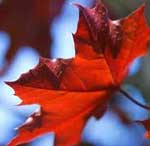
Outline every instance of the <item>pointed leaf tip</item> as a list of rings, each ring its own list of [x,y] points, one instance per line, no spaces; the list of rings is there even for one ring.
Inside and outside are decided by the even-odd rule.
[[[81,11],[83,11],[85,8],[86,10],[86,8],[78,3],[73,3],[71,4],[75,6]]]
[[[15,82],[15,81],[10,82],[8,81],[4,81],[5,84],[11,87],[12,87]]]

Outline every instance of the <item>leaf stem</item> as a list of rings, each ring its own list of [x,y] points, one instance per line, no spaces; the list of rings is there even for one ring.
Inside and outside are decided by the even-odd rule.
[[[150,106],[145,105],[134,99],[129,93],[124,90],[120,88],[119,92],[120,90],[120,94],[121,92],[124,96],[125,97],[137,105],[147,110],[150,110]]]

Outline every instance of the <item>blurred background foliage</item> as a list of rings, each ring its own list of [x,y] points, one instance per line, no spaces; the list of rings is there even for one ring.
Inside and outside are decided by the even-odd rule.
[[[82,146],[88,146],[92,145],[97,146],[150,146],[150,141],[144,138],[144,134],[145,130],[143,127],[136,124],[127,124],[129,120],[139,120],[147,118],[148,112],[127,100],[121,94],[117,93],[112,100],[109,108],[105,115],[99,120],[97,120],[93,117],[90,118],[86,125],[82,135],[82,140],[86,142],[92,144],[79,144]],[[38,54],[33,48],[24,46],[17,54],[11,66],[4,76],[0,77],[0,146],[5,146],[12,137],[16,135],[16,131],[14,131],[14,128],[21,124],[37,107],[38,105],[29,106],[15,107],[16,103],[20,102],[19,98],[13,95],[14,91],[3,82],[5,81],[16,80],[20,75],[20,74],[25,72],[34,67],[38,62]],[[73,6],[69,4],[78,2],[86,6],[92,6],[95,0],[66,0],[60,14],[54,20],[51,26],[50,31],[52,37],[53,43],[51,44],[52,48],[52,55],[54,58],[58,57],[62,57],[66,58],[74,56],[74,46],[72,37],[71,33],[76,31],[77,24],[78,18],[78,10]],[[149,105],[150,101],[150,61],[149,50],[146,56],[136,59],[130,68],[129,75],[122,86],[125,90],[129,92],[133,97],[142,103]],[[146,3],[145,15],[147,20],[148,25],[150,21],[150,0],[103,0],[109,10],[109,14],[112,19],[118,19],[124,17],[128,15],[141,5],[142,3]],[[48,133],[38,138],[27,146],[52,146],[54,142],[54,133]],[[3,56],[8,48],[8,43],[10,43],[10,39],[7,33],[2,31],[0,34],[0,66],[3,66],[4,62]],[[117,112],[124,112],[120,116]],[[6,0],[1,0],[0,5],[1,3]],[[69,47],[70,51],[67,51]]]

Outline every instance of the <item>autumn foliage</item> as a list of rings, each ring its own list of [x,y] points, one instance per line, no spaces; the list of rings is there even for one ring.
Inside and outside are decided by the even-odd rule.
[[[60,58],[56,59],[51,59],[40,57],[39,62],[37,66],[21,76],[17,81],[11,82],[5,82],[15,90],[15,94],[22,99],[22,103],[17,106],[24,105],[37,104],[41,107],[31,115],[18,129],[18,134],[7,146],[13,146],[29,142],[41,135],[50,132],[55,132],[55,146],[68,146],[76,144],[80,142],[81,133],[88,118],[93,115],[98,118],[100,118],[106,110],[112,95],[119,90],[121,84],[127,75],[129,66],[135,58],[146,54],[149,30],[146,24],[144,14],[143,16],[144,8],[144,4],[128,16],[118,20],[111,20],[108,15],[108,12],[102,1],[93,8],[86,8],[78,4],[74,4],[79,10],[79,19],[77,31],[73,36],[76,50],[75,58],[65,59]],[[19,25],[14,23],[9,14],[5,16],[8,26],[4,26],[10,33],[14,40],[12,46],[7,54],[8,60],[10,60],[16,51],[20,43],[26,43],[32,45],[37,48],[42,55],[46,56],[49,51],[48,28],[49,22],[47,21],[50,16],[48,11],[44,11],[42,14],[38,14],[39,7],[42,9],[38,4],[39,0],[36,0],[36,6],[34,11],[31,6],[29,13],[32,12],[35,23],[26,25],[24,22],[25,20],[21,20],[22,22],[18,27],[18,33],[14,33],[13,25]],[[20,32],[20,29],[29,27],[29,25],[36,35],[25,34]],[[47,8],[47,6],[51,1],[46,0],[42,6]],[[18,15],[17,19],[21,19],[22,16]],[[41,34],[42,30],[42,36],[37,34]],[[39,23],[40,20],[43,23]],[[12,8],[10,4],[10,9]]]
[[[50,48],[52,40],[51,41],[50,31],[50,27],[55,16],[59,14],[63,5],[64,1],[65,0],[43,0],[45,1],[39,0],[27,0],[23,1],[17,0],[4,0],[0,6],[0,19],[2,20],[0,23],[0,27],[1,31],[4,31],[9,34],[11,39],[11,43],[9,47],[5,57],[7,62],[6,67],[5,65],[3,69],[0,69],[0,73],[2,74],[8,68],[20,47],[25,46],[30,46],[34,48],[41,56],[48,57],[50,56]]]

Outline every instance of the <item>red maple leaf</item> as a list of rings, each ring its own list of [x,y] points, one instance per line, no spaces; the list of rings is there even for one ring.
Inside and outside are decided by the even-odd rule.
[[[40,109],[28,118],[26,122],[19,128],[19,133],[9,144],[9,146],[14,146],[22,143],[26,143],[31,141],[42,134],[52,131],[55,133],[55,146],[69,146],[78,143],[80,140],[80,135],[87,119],[94,114],[97,118],[101,117],[105,110],[112,94],[118,90],[127,73],[129,66],[133,59],[146,53],[148,34],[148,29],[143,15],[144,7],[143,5],[133,13],[127,17],[119,20],[113,21],[109,19],[105,6],[101,3],[98,3],[93,9],[86,8],[80,5],[76,4],[80,11],[80,15],[78,27],[76,34],[74,36],[76,51],[76,56],[71,59],[59,59],[53,60],[44,58],[40,58],[40,61],[38,65],[27,73],[22,75],[17,81],[8,83],[15,91],[15,92],[22,100],[22,104],[40,104]]]
[[[0,26],[0,30],[6,32],[10,35],[11,39],[11,43],[9,48],[6,54],[6,58],[7,64],[11,63],[12,60],[18,50],[21,46],[30,46],[34,48],[41,56],[45,57],[49,57],[50,53],[50,49],[51,39],[49,34],[50,24],[51,24],[54,17],[59,14],[60,11],[62,6],[63,6],[64,0],[43,0],[45,1],[39,0],[24,0],[22,1],[18,0],[14,0],[8,1],[10,0],[4,0],[0,6],[0,21],[1,19]],[[7,67],[5,65],[4,69]]]

